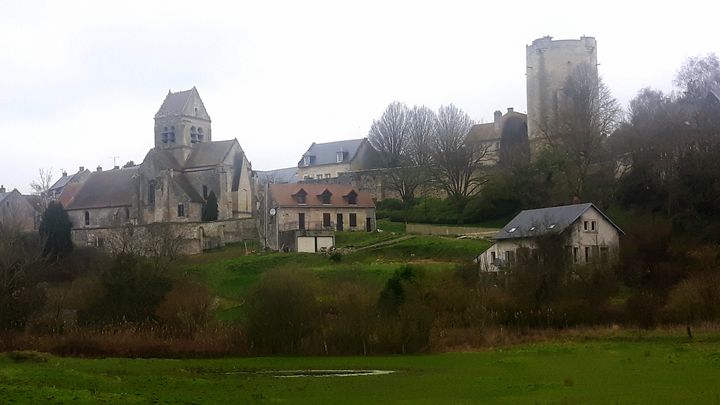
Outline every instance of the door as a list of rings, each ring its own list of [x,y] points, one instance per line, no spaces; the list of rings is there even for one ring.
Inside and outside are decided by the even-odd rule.
[[[330,213],[323,213],[323,227],[326,228],[330,228],[331,226],[331,218]]]
[[[337,231],[343,231],[343,225],[344,227],[343,220],[343,215],[342,213],[338,213],[337,216],[337,220],[336,225]]]
[[[368,217],[367,219],[366,217],[366,231],[368,232],[372,232],[372,218]]]
[[[298,216],[298,229],[303,230],[305,229],[305,214],[303,213],[299,213]]]

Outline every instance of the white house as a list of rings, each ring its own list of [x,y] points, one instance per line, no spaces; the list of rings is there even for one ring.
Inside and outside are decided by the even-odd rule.
[[[496,243],[474,259],[486,271],[499,271],[504,267],[515,263],[519,249],[536,250],[536,237],[555,234],[564,236],[565,246],[571,261],[579,265],[596,262],[607,263],[617,257],[619,246],[619,236],[625,233],[592,203],[585,203],[521,211],[493,237]]]

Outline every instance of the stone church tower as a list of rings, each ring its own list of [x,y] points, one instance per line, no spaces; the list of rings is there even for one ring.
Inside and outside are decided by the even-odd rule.
[[[527,76],[527,115],[528,137],[532,150],[536,151],[541,147],[543,140],[543,127],[558,117],[558,107],[563,97],[562,91],[566,80],[572,69],[581,64],[589,65],[597,78],[597,48],[595,38],[582,36],[579,40],[554,40],[549,36],[533,40],[531,45],[526,46]]]
[[[155,122],[154,132],[155,138],[155,149],[171,150],[178,162],[184,162],[195,145],[212,141],[211,130],[211,120],[199,95],[197,89],[194,87],[189,90],[173,93],[169,91],[163,103],[154,118]]]

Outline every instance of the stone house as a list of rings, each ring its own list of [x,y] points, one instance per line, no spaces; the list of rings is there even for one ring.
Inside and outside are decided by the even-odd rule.
[[[4,186],[0,186],[0,225],[18,229],[27,232],[34,231],[38,229],[40,221],[40,211],[34,206],[32,196],[28,196],[22,195],[17,189],[7,192]]]
[[[486,153],[486,164],[491,165],[496,164],[501,161],[505,162],[510,161],[528,161],[530,158],[530,151],[528,139],[527,119],[527,115],[514,111],[514,108],[508,108],[505,114],[498,110],[494,112],[494,118],[493,122],[476,124],[472,126],[467,136],[466,140],[471,143],[480,144],[482,148],[487,148]]]
[[[348,140],[325,143],[313,143],[298,162],[298,170],[297,177],[301,180],[335,178],[340,174],[348,172],[375,168],[379,167],[379,158],[378,154],[365,137],[361,139]]]
[[[327,184],[272,184],[267,186],[269,195],[267,202],[267,246],[277,250],[316,251],[323,247],[330,247],[334,245],[334,232],[351,231],[373,232],[376,228],[375,205],[369,193],[355,191],[351,186]],[[306,248],[310,241],[313,248]]]
[[[200,222],[202,208],[210,193],[214,193],[218,202],[218,221],[252,217],[253,196],[251,165],[236,139],[219,141],[212,141],[211,120],[195,87],[189,90],[174,93],[169,92],[155,117],[154,139],[155,147],[149,151],[140,165],[103,171],[100,167],[76,186],[66,185],[60,196],[76,230],[119,226],[127,223],[142,225],[162,222],[167,223]],[[78,244],[86,233],[76,232]]]
[[[62,172],[62,176],[48,189],[49,198],[53,200],[58,200],[67,186],[70,184],[78,184],[84,182],[88,178],[91,173],[91,171],[82,166],[80,166],[77,173],[69,174],[65,171]]]
[[[619,252],[619,237],[625,233],[592,203],[585,203],[521,211],[493,237],[495,243],[475,259],[484,271],[498,271],[507,266],[511,266],[517,262],[519,255],[525,254],[533,255],[537,245],[537,238],[549,235],[561,235],[565,251],[569,261],[576,265],[584,265],[593,263],[606,264],[616,260]]]

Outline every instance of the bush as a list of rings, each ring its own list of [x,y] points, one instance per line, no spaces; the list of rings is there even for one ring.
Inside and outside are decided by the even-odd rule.
[[[57,202],[51,202],[43,213],[39,230],[40,236],[44,244],[43,249],[43,254],[48,257],[56,259],[67,254],[73,250],[71,235],[72,224],[68,215],[61,204]]]
[[[669,295],[667,303],[664,309],[664,314],[667,320],[690,324],[701,321],[712,321],[720,319],[720,274],[706,273],[701,273],[693,275],[686,280],[681,282],[672,289]]]
[[[192,280],[188,279],[182,279],[175,282],[172,288],[167,294],[157,308],[155,312],[158,319],[161,323],[172,330],[175,334],[188,337],[192,336],[199,330],[207,325],[211,318],[214,305],[214,300],[207,287]]]

